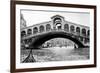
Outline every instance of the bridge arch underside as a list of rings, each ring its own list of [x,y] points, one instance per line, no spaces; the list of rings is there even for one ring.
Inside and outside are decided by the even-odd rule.
[[[54,38],[64,38],[68,39],[72,41],[79,46],[78,47],[78,48],[82,48],[86,47],[83,43],[71,35],[63,32],[51,32],[46,34],[40,35],[34,38],[35,39],[29,46],[30,48],[35,49],[39,49],[40,46],[47,41]]]

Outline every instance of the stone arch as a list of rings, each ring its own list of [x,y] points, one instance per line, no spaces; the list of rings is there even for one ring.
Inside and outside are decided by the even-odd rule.
[[[32,33],[32,29],[28,29],[27,31],[27,35],[31,35]]]
[[[76,27],[76,32],[79,36],[80,34],[80,27]]]
[[[26,35],[26,31],[21,31],[21,37],[27,36]]]
[[[62,37],[62,38],[66,38],[72,41],[77,44],[79,48],[84,47],[85,47],[83,43],[74,37],[72,37],[72,36],[67,34],[64,32],[59,32],[61,33],[58,32],[54,33],[56,32],[52,32],[52,34],[48,33],[41,35],[40,36],[35,38],[35,39],[30,45],[31,48],[37,48],[44,43],[44,42],[53,38]]]
[[[84,27],[82,30],[82,35],[85,36],[86,36],[86,29]]]
[[[61,23],[56,23],[56,28],[57,30],[61,30],[62,26]]]
[[[73,32],[71,33],[75,32],[75,27],[76,26],[72,25],[70,27],[70,32]]]
[[[67,31],[69,31],[69,25],[67,24],[64,25],[64,30]]]
[[[39,31],[42,32],[44,31],[44,26],[42,24],[39,28]]]
[[[48,24],[46,26],[46,31],[50,31],[51,30],[51,26],[52,25]]]
[[[54,21],[54,23],[61,22],[61,18],[55,18]]]
[[[39,28],[35,27],[33,29],[33,34],[34,34],[38,33],[38,29]]]

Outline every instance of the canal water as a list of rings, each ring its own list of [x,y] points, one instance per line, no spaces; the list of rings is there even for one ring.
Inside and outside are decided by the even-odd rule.
[[[75,49],[71,47],[68,48],[64,47],[53,47],[49,48],[45,48],[37,49],[33,49],[32,52],[33,56],[37,63],[38,62],[42,62],[57,61],[65,61],[80,60],[85,60],[89,59],[89,48],[79,48]],[[25,49],[27,50],[22,50],[21,53],[21,62],[27,57],[30,51],[31,50]]]

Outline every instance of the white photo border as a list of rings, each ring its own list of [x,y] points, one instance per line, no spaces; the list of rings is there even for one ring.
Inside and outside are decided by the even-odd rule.
[[[15,12],[16,16],[16,21],[15,19],[16,27],[15,25],[16,29],[15,28],[16,32],[16,50],[15,48],[16,52],[16,69],[32,68],[37,68],[50,67],[54,67],[57,66],[55,67],[60,66],[68,66],[83,65],[87,65],[94,64],[94,9],[79,8],[75,8],[65,7],[58,7],[44,6],[29,5],[22,5],[18,4],[18,6],[16,3],[16,14]],[[90,59],[88,60],[74,61],[68,61],[54,62],[46,62],[40,63],[42,62],[38,63],[21,63],[20,60],[20,9],[31,9],[36,10],[40,9],[45,10],[50,10],[65,11],[80,12],[89,12],[90,14]]]

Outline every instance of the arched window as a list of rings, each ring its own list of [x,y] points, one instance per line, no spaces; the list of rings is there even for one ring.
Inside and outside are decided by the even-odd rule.
[[[67,24],[64,25],[64,30],[67,31],[69,31],[69,25]]]
[[[87,31],[87,36],[90,36],[90,30]]]
[[[50,31],[51,27],[50,23],[49,25],[48,23],[46,26],[46,31]]]
[[[21,32],[21,37],[22,37],[26,36],[26,32],[24,31]]]
[[[38,28],[36,27],[34,27],[33,30],[33,34],[36,34],[38,32]]]
[[[76,27],[76,32],[79,36],[80,34],[80,27]]]
[[[43,32],[44,30],[44,26],[42,24],[39,28],[40,32]]]
[[[61,30],[61,23],[57,23],[56,25],[56,29],[59,30]]]
[[[58,23],[61,22],[61,18],[55,18],[54,21],[54,23]]]
[[[82,30],[82,35],[85,36],[86,36],[86,29],[84,27]]]
[[[31,35],[32,34],[32,30],[30,29],[28,29],[27,32],[28,35]]]
[[[70,32],[74,32],[75,30],[75,28],[72,24],[70,27]]]

